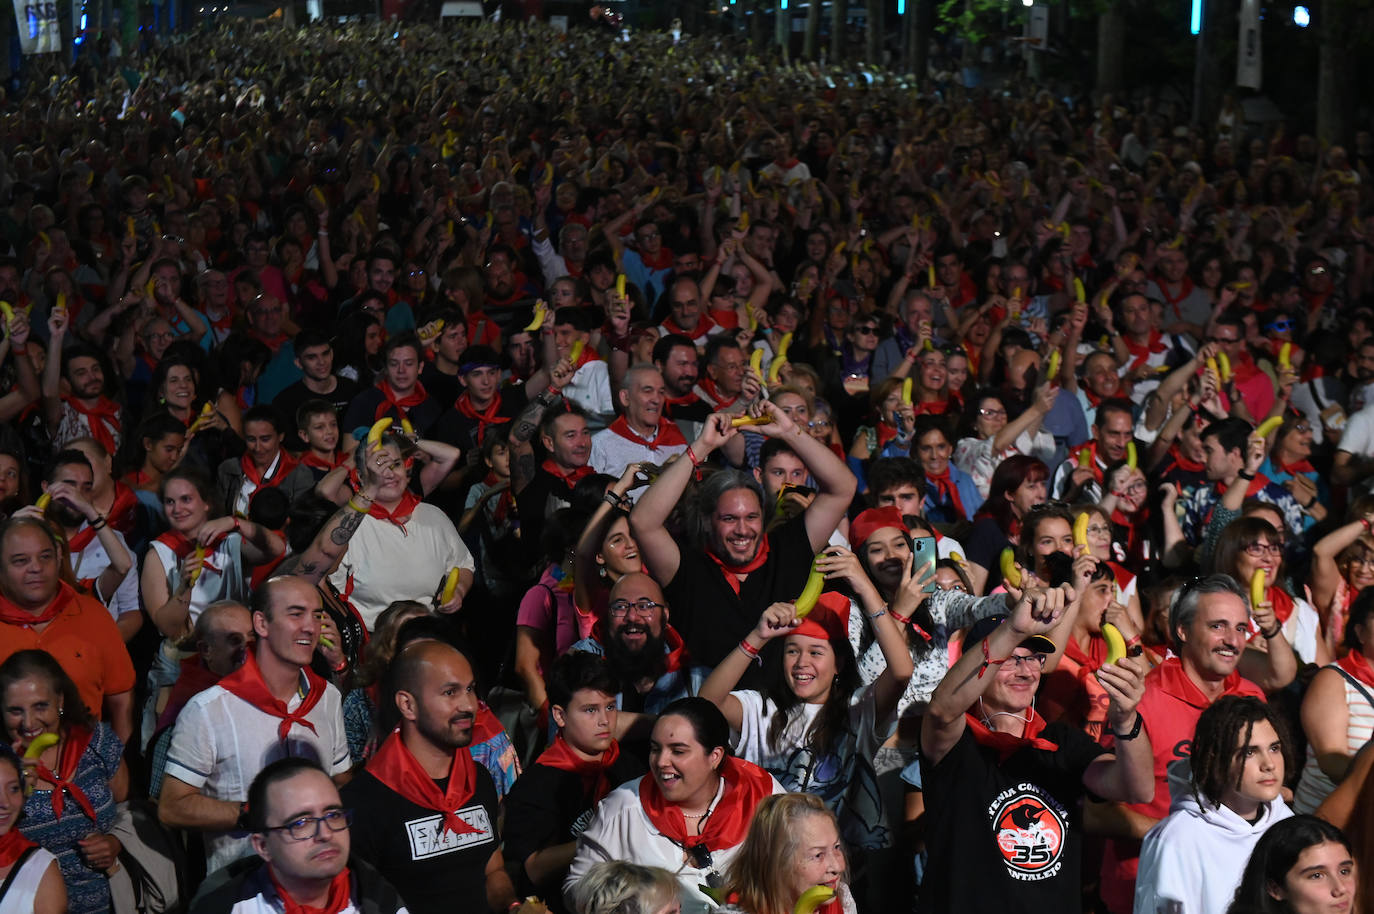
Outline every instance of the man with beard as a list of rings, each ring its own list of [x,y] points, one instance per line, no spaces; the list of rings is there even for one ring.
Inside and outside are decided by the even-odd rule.
[[[669,315],[657,328],[661,336],[680,335],[689,338],[697,347],[705,347],[709,337],[720,329],[702,307],[700,287],[694,277],[685,275],[676,277],[669,289]]]
[[[514,250],[503,244],[493,246],[488,256],[485,273],[486,293],[486,311],[499,321],[497,314],[504,310],[509,316],[509,309],[518,303],[537,296],[538,290],[519,268],[519,260]]]
[[[678,607],[678,627],[695,662],[713,667],[751,631],[763,609],[773,602],[794,600],[803,589],[814,554],[824,549],[852,500],[857,484],[854,476],[831,450],[798,426],[776,404],[763,400],[754,409],[773,420],[754,429],[767,437],[786,440],[817,482],[817,497],[801,515],[766,534],[763,492],[754,477],[734,470],[716,471],[693,491],[688,516],[695,519],[684,550],[664,525],[700,464],[738,433],[727,413],[714,413],[683,458],[673,462],[640,498],[629,519],[650,574],[662,583],[669,603]],[[762,667],[752,664],[740,688],[760,688]]]
[[[485,886],[485,902],[490,911],[534,914],[535,906],[520,902],[505,867],[498,830],[498,800],[490,773],[475,762],[469,750],[479,705],[474,672],[468,658],[452,645],[427,640],[406,646],[387,670],[388,700],[383,719],[399,722],[359,774],[343,791],[344,804],[355,812],[355,854],[378,869],[389,882],[402,887],[407,906],[413,914],[437,914],[453,910],[457,898],[469,898],[477,886]]]
[[[685,451],[687,443],[678,427],[662,414],[666,395],[664,377],[654,365],[640,364],[630,368],[624,377],[618,399],[625,412],[606,428],[593,435],[590,463],[595,470],[618,478],[629,464],[638,462],[662,465],[670,458]]]
[[[685,438],[693,439],[700,433],[702,425],[710,415],[712,409],[695,391],[699,370],[699,359],[696,347],[691,338],[680,334],[665,335],[655,343],[652,354],[653,362],[663,376],[666,396],[662,412],[674,421]]]
[[[616,786],[646,773],[638,753],[624,752],[614,737],[618,717],[614,678],[604,659],[573,650],[558,659],[546,677],[551,717],[559,730],[555,741],[519,777],[505,801],[504,855],[509,861],[522,895],[534,894],[556,899],[576,849],[576,842],[601,799]]]
[[[570,650],[605,656],[617,688],[614,693],[617,709],[658,715],[671,702],[696,692],[708,671],[692,669],[680,635],[669,625],[669,611],[662,590],[654,579],[643,573],[631,573],[622,577],[611,589],[606,612],[589,637],[575,643]]]
[[[340,308],[340,314],[348,313],[364,292],[370,291],[382,296],[388,306],[383,320],[386,331],[393,335],[414,329],[416,325],[413,311],[410,305],[401,299],[394,285],[399,254],[388,247],[379,246],[373,249],[366,259],[366,287],[359,290],[359,295],[343,303]]]
[[[92,594],[108,608],[125,642],[129,642],[142,625],[137,574],[132,573],[135,562],[124,538],[92,504],[93,470],[88,459],[80,450],[68,449],[57,453],[43,490],[53,499],[47,511],[47,518],[61,526],[69,546],[71,570],[81,589]]]
[[[48,320],[50,334],[47,357],[42,380],[44,419],[51,433],[53,447],[60,449],[78,437],[90,437],[101,443],[109,454],[117,453],[122,437],[121,405],[106,395],[104,367],[99,351],[82,342],[64,349],[63,344],[69,325],[66,311],[56,311]],[[61,383],[65,379],[69,393],[62,393]]]

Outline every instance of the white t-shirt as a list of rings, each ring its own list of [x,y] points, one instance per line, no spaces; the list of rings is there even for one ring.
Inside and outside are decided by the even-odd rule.
[[[332,776],[350,770],[351,762],[345,731],[340,692],[331,684],[325,683],[325,693],[306,717],[316,730],[293,723],[285,743],[279,737],[280,718],[267,714],[217,684],[195,695],[179,713],[167,756],[166,773],[209,797],[238,803],[245,801],[253,778],[270,762],[287,756],[312,757]],[[206,832],[207,872],[212,872],[233,861],[254,854],[247,836],[228,832]],[[288,711],[298,708],[303,700],[299,692],[288,704]]]
[[[630,463],[643,462],[664,465],[671,457],[685,452],[687,444],[660,445],[656,448],[651,448],[639,442],[626,438],[609,427],[593,434],[589,463],[596,471],[619,478]],[[633,488],[628,494],[634,501],[646,488]]]
[[[562,393],[570,401],[582,408],[587,414],[588,425],[594,429],[604,428],[614,418],[615,408],[611,392],[608,364],[600,359],[585,363],[577,370],[572,379],[563,389]]]
[[[117,621],[122,614],[140,612],[139,583],[136,566],[130,568],[112,594],[96,593],[96,597],[107,606],[113,618]],[[78,581],[94,580],[100,577],[111,564],[110,558],[97,535],[80,553],[72,556],[73,572]],[[112,531],[126,550],[132,555],[122,534],[117,531]]]
[[[403,529],[389,521],[366,516],[349,542],[346,555],[328,579],[341,594],[345,592],[370,632],[379,614],[396,600],[413,600],[431,606],[442,581],[452,567],[475,571],[475,562],[450,519],[442,510],[428,503],[419,503]]]

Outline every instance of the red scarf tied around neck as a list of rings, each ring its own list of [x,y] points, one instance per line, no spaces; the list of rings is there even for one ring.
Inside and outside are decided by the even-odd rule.
[[[395,509],[388,510],[375,501],[370,505],[368,513],[371,517],[388,522],[398,527],[403,534],[407,534],[406,525],[422,500],[412,492],[406,489]]]
[[[595,472],[594,468],[589,465],[578,467],[569,472],[565,472],[550,458],[543,461],[540,467],[551,475],[560,480],[571,490],[577,482]]]
[[[1374,688],[1374,668],[1366,657],[1358,650],[1353,650],[1336,662],[1339,667],[1364,685]]]
[[[283,914],[338,914],[348,908],[352,899],[351,871],[346,867],[334,877],[330,884],[325,904],[322,908],[303,904],[292,898],[277,880],[269,867],[268,872],[273,886],[283,906]]]
[[[960,518],[967,519],[967,513],[963,505],[957,486],[952,479],[948,464],[943,474],[936,475],[929,472],[925,473],[927,482],[933,484],[937,496],[939,501],[948,500],[951,505],[958,513]]]
[[[454,407],[462,415],[478,423],[476,441],[480,445],[489,426],[506,423],[511,421],[510,417],[499,415],[502,404],[502,399],[499,393],[494,396],[492,400],[485,409],[479,411],[473,404],[468,393],[464,392],[455,402]]]
[[[751,573],[757,570],[765,564],[769,556],[770,546],[766,533],[761,540],[759,548],[754,558],[748,562],[741,565],[732,565],[709,549],[706,552],[707,557],[719,566],[727,583],[738,596],[741,588],[741,582],[737,576]]]
[[[64,793],[70,794],[73,800],[91,822],[96,822],[96,812],[87,795],[73,781],[81,758],[93,738],[92,731],[84,726],[72,726],[64,733],[56,772],[39,762],[36,767],[37,777],[54,785],[51,795],[51,802],[54,818],[61,819],[65,806]]]
[[[407,419],[409,410],[418,406],[426,399],[427,395],[423,385],[417,381],[411,393],[403,397],[398,397],[387,380],[383,379],[377,385],[383,397],[374,414],[374,422],[381,419],[394,408],[400,419]]]
[[[28,839],[16,828],[12,826],[9,832],[0,837],[0,867],[11,867],[26,850],[37,845]]]
[[[0,623],[21,626],[34,626],[50,622],[65,610],[78,595],[70,585],[60,581],[55,598],[37,614],[32,614],[0,595]]]
[[[295,711],[288,710],[287,703],[276,698],[269,690],[263,678],[254,651],[249,651],[242,667],[219,680],[220,686],[264,713],[281,719],[278,729],[279,740],[286,742],[293,724],[297,724],[317,734],[316,726],[305,718],[324,696],[326,685],[324,680],[307,667],[302,668],[307,684],[308,691]]]
[[[276,461],[276,470],[271,477],[265,477],[246,453],[241,457],[240,464],[245,478],[252,482],[257,488],[270,487],[276,487],[284,480],[299,462],[283,449],[279,451]],[[271,463],[267,469],[271,470]]]
[[[1046,726],[1046,722],[1032,707],[1029,711],[1030,717],[1025,726],[1024,735],[1017,736],[1007,732],[992,730],[973,714],[966,713],[966,723],[974,739],[981,745],[997,751],[999,765],[1005,762],[1012,754],[1027,746],[1048,751],[1057,751],[1058,745],[1039,736]]]
[[[726,783],[725,791],[707,817],[700,836],[689,835],[682,809],[664,799],[654,776],[648,775],[642,777],[639,788],[640,800],[646,815],[657,830],[670,840],[684,847],[701,844],[713,852],[735,847],[743,841],[755,809],[760,801],[773,793],[773,778],[761,768],[742,759],[727,756],[718,772]]]
[[[626,418],[622,414],[609,427],[613,433],[632,442],[639,444],[655,452],[660,448],[688,444],[675,423],[665,417],[660,417],[655,436],[652,441],[643,437],[630,426]]]
[[[417,806],[439,813],[443,819],[443,829],[456,835],[484,833],[459,817],[456,812],[466,805],[475,792],[477,778],[475,762],[467,748],[460,748],[454,754],[446,790],[442,791],[402,742],[399,727],[388,736],[366,765],[366,770],[394,792]]]
[[[170,530],[156,537],[156,542],[160,543],[171,549],[178,560],[183,559],[194,551],[197,542],[190,539],[180,532],[174,530]],[[210,561],[212,557],[219,547],[230,534],[228,532],[218,536],[205,546],[205,558],[203,562],[204,568],[218,574],[221,570]]]
[[[106,396],[100,396],[94,405],[88,407],[79,399],[73,396],[63,397],[64,402],[79,414],[85,417],[92,437],[113,457],[117,450],[114,433],[120,430],[120,407],[118,403]]]
[[[535,760],[537,764],[580,775],[583,783],[584,794],[595,804],[605,797],[612,787],[608,777],[608,771],[618,758],[620,751],[618,743],[612,739],[610,747],[597,759],[588,761],[579,756],[560,734],[552,745]]]

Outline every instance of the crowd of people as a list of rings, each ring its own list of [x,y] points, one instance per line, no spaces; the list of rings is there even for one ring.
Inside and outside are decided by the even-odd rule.
[[[1197,914],[1374,911],[1374,518],[1374,264],[1366,234],[1374,138],[1362,130],[1347,149],[1224,112],[1203,130],[1153,101],[1067,101],[1037,87],[995,95],[763,59],[728,39],[522,25],[320,25],[299,31],[241,22],[185,36],[135,59],[96,61],[8,100],[0,129],[0,313],[0,911],[449,912],[608,914],[1019,911]]]

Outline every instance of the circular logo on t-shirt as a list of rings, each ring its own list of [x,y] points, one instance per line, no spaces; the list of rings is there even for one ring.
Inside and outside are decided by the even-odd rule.
[[[998,847],[1010,872],[1014,877],[1033,880],[1047,878],[1057,872],[1065,840],[1066,825],[1063,817],[1036,792],[1022,789],[1005,800],[996,810],[993,821]]]

